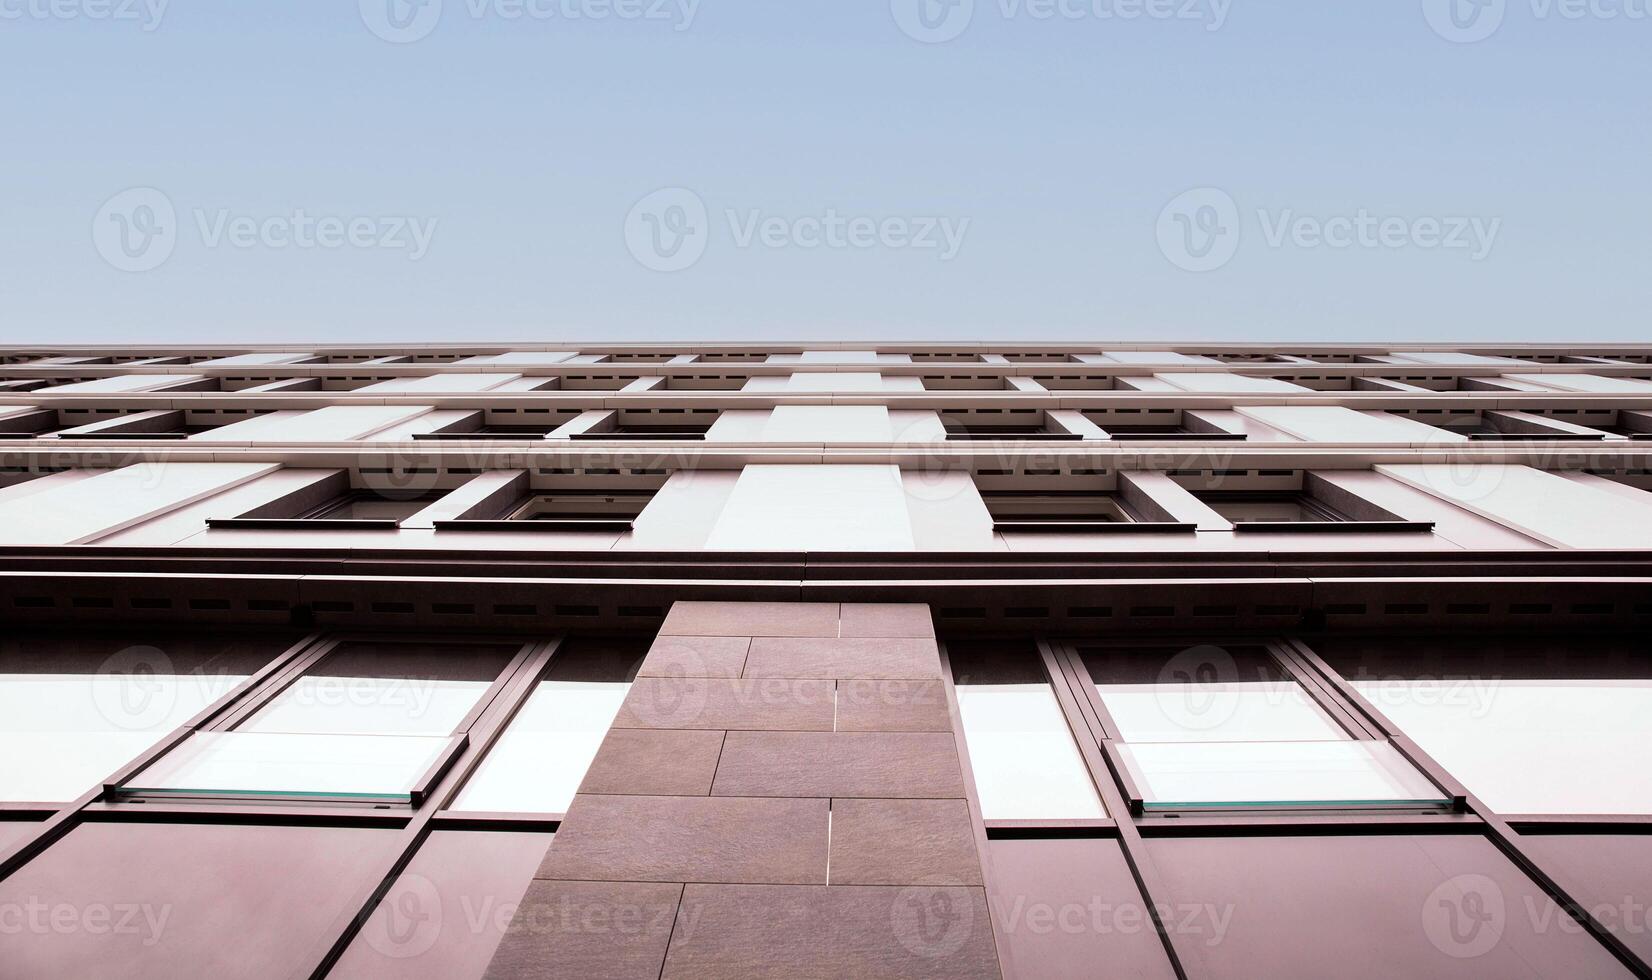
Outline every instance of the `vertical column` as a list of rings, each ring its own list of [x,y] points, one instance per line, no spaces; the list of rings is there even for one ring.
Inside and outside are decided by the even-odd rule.
[[[995,978],[999,975],[975,842],[928,607],[918,604],[682,602],[673,607],[490,968],[489,976],[723,978],[760,975]]]

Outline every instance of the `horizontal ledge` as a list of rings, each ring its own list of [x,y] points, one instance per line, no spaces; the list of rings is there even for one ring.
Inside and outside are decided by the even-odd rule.
[[[292,518],[207,518],[206,525],[213,529],[261,530],[299,530],[306,531],[329,530],[397,530],[401,526],[399,521],[387,519],[343,519],[339,520]]]
[[[1354,533],[1433,532],[1436,523],[1432,521],[1398,521],[1277,521],[1235,522],[1232,529],[1237,532],[1280,532],[1311,533],[1320,532],[1343,533]]]
[[[1197,529],[1194,523],[1169,522],[1066,521],[1039,521],[1035,522],[995,521],[993,531],[1016,531],[1038,533],[1191,533]]]
[[[604,531],[630,531],[633,527],[633,518],[598,519],[579,518],[575,519],[530,520],[470,520],[462,519],[433,521],[433,528],[438,531],[529,532]]]

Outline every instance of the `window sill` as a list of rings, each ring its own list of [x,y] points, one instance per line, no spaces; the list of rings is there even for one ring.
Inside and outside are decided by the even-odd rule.
[[[385,519],[344,519],[338,520],[291,518],[207,518],[206,523],[210,529],[315,531],[322,530],[356,530],[391,531],[399,529],[400,521]]]
[[[1435,521],[1282,521],[1238,522],[1233,525],[1233,531],[1251,533],[1389,533],[1434,532]]]
[[[582,518],[578,519],[544,520],[440,520],[433,522],[434,530],[441,531],[506,532],[625,532],[633,529],[633,520],[629,518],[599,519]]]
[[[994,532],[1016,531],[1026,533],[1179,533],[1196,531],[1196,525],[1191,523],[1169,522],[1069,521],[1065,520],[1049,521],[994,521]]]

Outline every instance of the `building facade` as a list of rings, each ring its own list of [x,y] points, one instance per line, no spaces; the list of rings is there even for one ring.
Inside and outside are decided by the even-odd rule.
[[[1652,977],[1652,345],[586,345],[0,349],[0,977],[666,978],[731,977]]]

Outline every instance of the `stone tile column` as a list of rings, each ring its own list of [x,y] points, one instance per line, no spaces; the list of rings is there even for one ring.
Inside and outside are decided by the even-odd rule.
[[[808,977],[997,978],[999,974],[977,851],[929,611],[920,604],[679,602],[673,607],[490,967],[489,978],[689,978]]]

